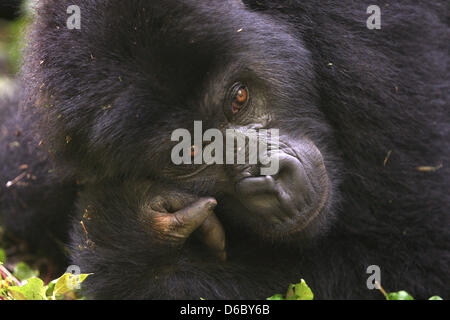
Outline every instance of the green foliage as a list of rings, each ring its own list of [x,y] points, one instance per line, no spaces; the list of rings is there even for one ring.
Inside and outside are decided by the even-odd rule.
[[[21,286],[11,286],[6,289],[6,296],[3,297],[11,300],[47,300],[45,295],[46,289],[42,280],[38,278],[30,278],[25,284]]]
[[[72,291],[80,285],[89,275],[90,274],[85,274],[75,275],[66,273],[63,276],[58,279],[54,281],[54,286],[52,292],[52,296],[55,297],[62,295],[64,295]]]
[[[407,292],[402,290],[397,292],[387,293],[378,283],[378,288],[383,295],[385,296],[386,300],[416,300]],[[429,300],[444,300],[440,297],[438,296],[434,296],[428,299]]]
[[[4,290],[0,291],[0,297],[4,300],[75,300],[80,299],[78,296],[77,287],[90,275],[86,274],[77,275],[65,274],[63,276],[51,282],[46,287],[41,279],[34,277],[27,280],[20,285],[12,286],[7,284],[15,282],[11,279],[7,279],[3,285]]]
[[[414,300],[414,299],[408,292],[404,291],[400,291],[398,292],[388,293],[386,296],[386,300]]]
[[[7,47],[10,64],[10,68],[13,73],[15,73],[19,71],[22,61],[22,57],[23,47],[25,32],[27,26],[29,22],[29,18],[23,17],[13,22],[9,26],[9,32],[11,37]]]
[[[21,281],[25,281],[31,278],[37,277],[39,276],[39,272],[38,270],[34,270],[27,265],[26,263],[22,262],[20,262],[15,266],[13,274],[17,279]]]
[[[17,73],[20,69],[22,62],[22,58],[24,46],[24,40],[26,32],[28,26],[31,22],[32,18],[32,11],[30,5],[31,1],[25,1],[23,7],[21,11],[23,13],[20,17],[13,21],[8,23],[1,31],[7,35],[4,39],[5,41],[0,44],[0,51],[4,51],[8,58],[9,70],[11,74]]]
[[[282,294],[276,294],[266,299],[267,300],[286,300],[284,295]]]
[[[300,283],[296,284],[291,284],[288,289],[287,293],[285,295],[281,294],[276,294],[266,299],[269,300],[313,300],[314,298],[313,293],[303,278]],[[383,294],[387,300],[415,300],[407,291],[403,291],[388,293],[382,288],[380,286],[380,290]],[[428,299],[431,300],[443,300],[440,296],[434,296]]]
[[[301,279],[301,282],[296,284],[291,284],[288,289],[286,295],[284,296],[281,294],[277,294],[271,297],[267,298],[267,300],[313,300],[314,298],[314,294],[306,283],[304,279]]]
[[[4,250],[2,249],[0,249],[0,264],[1,264],[5,263],[6,259],[6,254]]]
[[[25,263],[22,262],[15,265],[13,275],[0,263],[0,300],[79,300],[79,288],[81,284],[89,275],[85,274],[75,275],[67,273],[47,285],[38,277],[39,272],[33,269]],[[0,257],[3,264],[6,260],[6,256],[4,251],[0,249]]]
[[[39,278],[39,272],[31,268],[25,263],[22,262],[15,265],[13,275],[2,265],[6,260],[6,255],[4,250],[0,249],[0,300],[77,300],[84,299],[79,296],[79,287],[90,274],[85,274],[75,275],[67,273],[57,279],[52,281],[47,285]],[[303,278],[299,283],[289,285],[286,294],[276,294],[266,299],[268,300],[314,300],[314,294]],[[415,300],[407,291],[402,291],[387,293],[380,285],[379,289],[387,300]],[[443,300],[440,296],[433,296],[428,300]]]
[[[386,300],[415,300],[408,292],[404,291],[397,291],[399,292],[387,293],[385,294]],[[437,296],[432,296],[434,297],[431,297],[427,300],[443,300],[441,297]]]

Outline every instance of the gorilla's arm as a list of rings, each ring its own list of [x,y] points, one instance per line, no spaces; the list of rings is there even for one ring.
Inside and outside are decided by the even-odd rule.
[[[226,261],[224,231],[219,221],[212,212],[217,202],[211,198],[195,199],[187,195],[148,186],[130,186],[95,186],[86,188],[80,195],[78,206],[81,215],[72,234],[74,255],[73,263],[84,267],[82,273],[93,273],[85,287],[90,292],[94,293],[97,299],[119,298],[124,299],[232,299],[248,297],[262,298],[273,292],[271,286],[265,283],[254,283],[255,274],[261,274],[262,265],[256,270],[242,264],[238,266]],[[256,287],[271,288],[267,293],[255,290]]]

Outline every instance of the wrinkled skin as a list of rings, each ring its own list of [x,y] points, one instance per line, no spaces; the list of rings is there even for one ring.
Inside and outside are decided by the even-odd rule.
[[[367,30],[367,6],[356,1],[175,0],[41,0],[28,39],[20,99],[21,113],[17,114],[17,103],[0,104],[0,211],[8,228],[47,253],[60,252],[55,242],[67,244],[71,251],[63,265],[77,264],[83,273],[93,273],[86,281],[85,292],[90,299],[262,299],[285,290],[289,284],[305,278],[318,299],[383,299],[381,293],[367,288],[367,266],[380,266],[383,285],[389,291],[405,290],[422,300],[436,294],[449,299],[450,230],[449,170],[444,161],[449,158],[448,74],[443,66],[448,59],[445,1],[423,1],[401,0],[382,7],[382,30]],[[173,164],[170,151],[178,144],[170,139],[175,129],[186,128],[194,137],[194,121],[202,121],[202,133],[215,128],[225,135],[227,128],[244,134],[250,130],[279,129],[279,149],[270,151],[279,158],[279,170],[273,176],[260,173],[265,164]],[[82,13],[82,30],[67,30],[67,5],[79,5]],[[6,189],[6,183],[23,174],[19,166],[26,163],[28,175]],[[201,143],[206,148],[212,141],[192,141],[194,159]],[[416,168],[426,165],[440,169],[423,172]]]

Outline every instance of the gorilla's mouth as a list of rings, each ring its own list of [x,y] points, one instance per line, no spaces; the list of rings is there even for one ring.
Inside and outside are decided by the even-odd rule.
[[[253,214],[258,216],[273,226],[276,232],[289,233],[299,232],[306,228],[317,218],[327,205],[330,195],[330,185],[327,173],[320,151],[310,142],[299,144],[295,149],[291,148],[280,155],[280,169],[277,175],[271,176],[246,177],[236,182],[235,189],[241,203]]]

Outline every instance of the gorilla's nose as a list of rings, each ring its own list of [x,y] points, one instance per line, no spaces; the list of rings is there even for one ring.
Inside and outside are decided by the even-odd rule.
[[[236,192],[243,203],[249,210],[265,214],[278,214],[279,219],[287,216],[291,217],[304,210],[304,206],[311,206],[311,199],[309,199],[310,191],[312,187],[305,170],[304,164],[296,157],[283,153],[278,157],[279,165],[279,169],[277,174],[270,176],[254,176],[241,178],[236,184]]]

